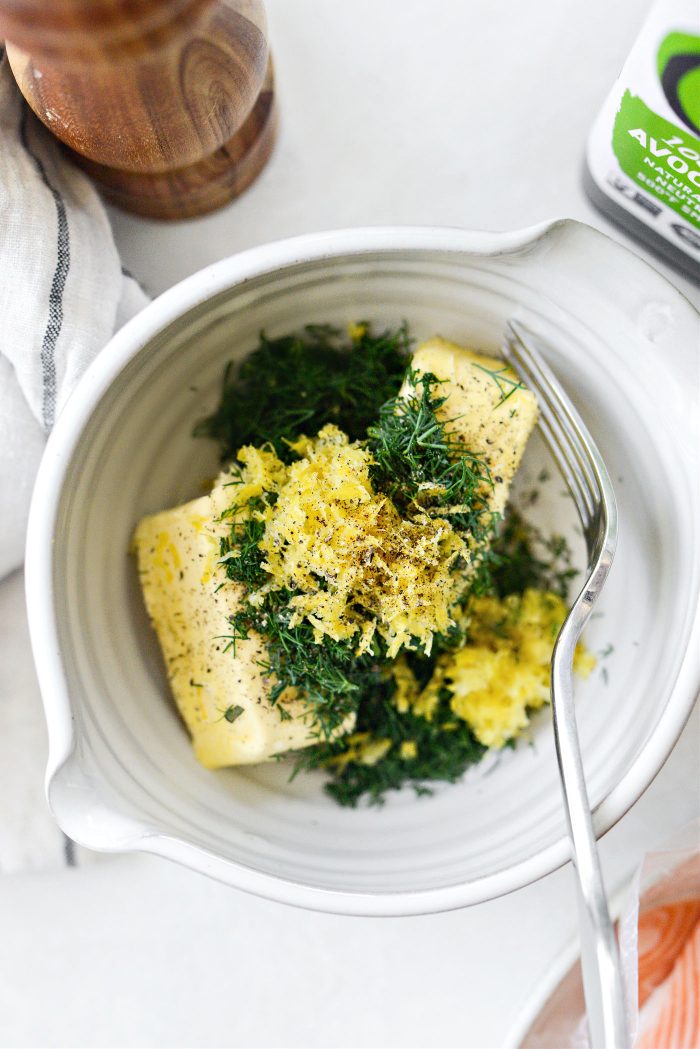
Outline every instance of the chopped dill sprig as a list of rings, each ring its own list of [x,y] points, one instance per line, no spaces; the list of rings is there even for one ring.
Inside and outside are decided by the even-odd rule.
[[[333,422],[353,440],[364,438],[367,426],[375,420],[380,406],[397,393],[406,368],[410,343],[406,326],[375,334],[367,324],[353,325],[352,338],[343,339],[337,329],[324,325],[308,325],[302,333],[270,339],[261,333],[259,346],[236,370],[231,362],[225,370],[220,403],[216,410],[195,427],[194,435],[212,438],[219,441],[222,459],[232,459],[241,446],[271,444],[279,458],[288,463],[294,457],[287,443],[302,434],[313,435],[327,423]]]
[[[375,488],[389,496],[404,517],[409,517],[420,511],[447,517],[457,532],[468,537],[472,552],[472,589],[480,592],[488,588],[490,565],[489,542],[500,517],[488,510],[488,497],[494,485],[487,462],[473,450],[468,449],[449,431],[450,419],[438,416],[448,397],[440,395],[441,380],[429,373],[419,374],[409,368],[406,377],[409,387],[404,395],[391,398],[380,408],[378,422],[367,429],[368,446],[375,461],[370,473]]]
[[[509,374],[510,368],[506,365],[499,369],[490,369],[473,361],[473,367],[488,375],[494,381],[498,388],[501,398],[494,407],[494,409],[499,407],[507,401],[517,390],[521,390],[525,388],[523,383],[519,380],[511,378]]]
[[[442,382],[432,374],[419,374],[409,368],[406,378],[411,392],[391,398],[381,406],[377,423],[367,428],[368,445],[374,459],[371,475],[374,486],[387,494],[402,513],[411,514],[427,506],[440,507],[442,512],[449,507],[463,507],[460,517],[461,530],[484,530],[480,518],[487,506],[487,494],[493,483],[487,463],[445,430],[450,420],[442,420],[437,416],[448,398],[439,394],[438,389]]]
[[[379,660],[374,652],[356,656],[356,645],[349,640],[337,641],[325,636],[322,643],[316,643],[312,626],[306,621],[289,627],[291,593],[285,589],[267,594],[261,605],[253,607],[248,603],[230,619],[234,634],[239,639],[247,639],[252,630],[265,639],[266,656],[259,664],[264,673],[275,679],[268,692],[269,703],[276,707],[284,719],[285,709],[279,701],[286,688],[294,688],[304,700],[318,727],[319,740],[328,739],[357,708],[361,697],[373,687],[379,676]]]
[[[386,793],[411,783],[418,794],[431,794],[428,783],[439,781],[454,783],[461,777],[467,768],[481,760],[487,748],[477,741],[466,722],[457,722],[451,709],[449,693],[445,690],[431,721],[407,711],[401,714],[390,698],[393,686],[385,680],[384,685],[365,698],[359,708],[355,732],[370,734],[373,739],[391,741],[390,750],[375,764],[343,760],[349,746],[345,738],[315,746],[297,754],[297,771],[322,767],[334,773],[333,779],[326,786],[327,793],[343,806],[355,807],[363,797],[372,805],[383,804]],[[415,757],[407,759],[401,755],[404,742],[415,743]]]

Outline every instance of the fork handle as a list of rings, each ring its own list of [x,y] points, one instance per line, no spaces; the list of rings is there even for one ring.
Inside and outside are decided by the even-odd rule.
[[[577,636],[561,636],[555,649],[552,662],[552,692],[556,697],[553,709],[555,740],[571,846],[571,859],[576,874],[581,946],[581,962],[591,1049],[629,1049],[629,1038],[619,951],[609,912],[594,832],[579,744],[573,697],[572,663]]]

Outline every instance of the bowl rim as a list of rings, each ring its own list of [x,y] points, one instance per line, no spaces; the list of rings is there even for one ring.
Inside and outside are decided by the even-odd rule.
[[[416,891],[372,892],[340,891],[299,883],[251,869],[137,820],[125,835],[123,816],[114,815],[113,842],[105,842],[104,830],[98,842],[88,826],[77,826],[52,791],[52,784],[77,745],[68,685],[61,661],[53,588],[53,535],[66,473],[86,425],[116,376],[157,334],[183,314],[212,297],[259,276],[302,263],[355,255],[430,251],[480,257],[514,254],[564,230],[598,245],[672,300],[683,310],[698,314],[682,293],[641,258],[597,230],[573,220],[552,220],[521,230],[502,233],[476,232],[444,227],[381,226],[317,232],[271,242],[215,262],[166,290],[117,331],[84,373],[62,411],[48,441],[35,484],[28,527],[25,584],[31,643],[48,727],[49,749],[45,786],[50,809],[58,823],[77,842],[98,851],[142,851],[161,855],[256,895],[315,910],[356,915],[410,915],[449,910],[498,897],[549,874],[569,860],[569,841],[564,837],[515,865],[464,884]],[[593,813],[596,838],[608,832],[648,787],[664,763],[690,715],[700,684],[700,606],[699,602],[679,672],[658,723],[622,779],[612,788]],[[109,822],[107,808],[99,815]]]

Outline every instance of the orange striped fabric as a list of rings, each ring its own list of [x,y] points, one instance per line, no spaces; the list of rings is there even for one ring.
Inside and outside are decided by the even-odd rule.
[[[651,1011],[646,1028],[642,1030],[637,1042],[637,1049],[700,1049],[700,902],[694,901],[655,909],[640,916],[639,999],[641,1008],[655,990],[657,1001],[648,1002]]]
[[[638,928],[638,969],[639,1007],[643,1006],[651,994],[669,975],[677,958],[700,917],[700,900],[691,900],[652,909],[640,914]]]

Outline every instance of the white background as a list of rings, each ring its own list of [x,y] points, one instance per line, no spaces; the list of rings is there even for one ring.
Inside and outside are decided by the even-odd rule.
[[[566,869],[507,898],[450,915],[394,920],[351,919],[305,913],[248,897],[151,857],[102,858],[82,869],[19,875],[0,880],[0,1042],[4,1045],[99,1046],[499,1046],[576,933],[572,874]],[[280,139],[272,160],[254,187],[234,205],[205,219],[169,226],[112,215],[123,260],[154,294],[211,261],[270,239],[321,228],[384,223],[442,224],[501,230],[564,215],[586,220],[623,240],[588,204],[579,182],[586,134],[641,25],[647,5],[639,0],[507,0],[267,0],[282,116]],[[601,844],[610,890],[619,890],[645,850],[698,813],[698,710],[672,756],[646,795]],[[22,688],[28,703],[39,703],[21,610],[19,576],[0,588],[0,687]],[[670,275],[698,303],[698,292]]]

